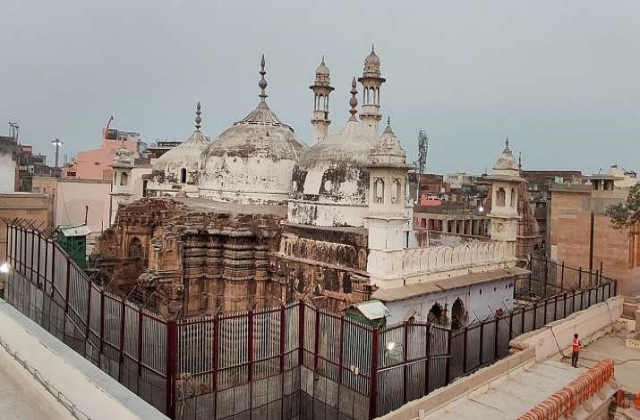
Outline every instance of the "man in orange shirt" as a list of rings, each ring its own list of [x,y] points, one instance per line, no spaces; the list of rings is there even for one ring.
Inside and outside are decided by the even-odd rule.
[[[572,344],[572,366],[576,368],[578,367],[578,363],[579,353],[582,346],[580,341],[579,340],[577,332],[574,336]]]

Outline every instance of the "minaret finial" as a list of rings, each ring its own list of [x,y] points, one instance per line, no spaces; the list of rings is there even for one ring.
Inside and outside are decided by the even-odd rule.
[[[387,123],[388,126],[390,126],[390,116],[388,116]]]
[[[262,54],[261,59],[261,69],[259,73],[261,75],[261,79],[259,82],[259,86],[261,89],[261,93],[259,96],[263,102],[267,97],[268,95],[264,92],[267,86],[267,82],[265,78],[266,73],[265,68],[265,61],[264,54]]]
[[[519,170],[522,170],[522,163],[521,152],[519,152],[518,165]]]
[[[356,86],[356,79],[357,78],[353,77],[351,87],[352,85],[352,88],[350,92],[352,96],[350,99],[349,103],[351,107],[350,112],[351,116],[348,121],[357,121],[356,117],[355,116],[358,112],[356,108],[358,104],[358,102],[356,96],[358,92],[357,93]]]
[[[201,122],[202,120],[200,114],[201,116],[201,105],[199,101],[197,103],[196,112],[196,116],[195,121],[196,125],[195,126],[197,130],[199,130],[201,126]]]

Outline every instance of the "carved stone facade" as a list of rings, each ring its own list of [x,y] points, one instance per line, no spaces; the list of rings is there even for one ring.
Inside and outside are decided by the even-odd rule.
[[[113,276],[109,281],[110,287],[167,316],[191,316],[258,309],[275,306],[284,303],[281,284],[271,281],[270,258],[279,247],[280,223],[287,211],[276,207],[261,213],[252,208],[220,204],[216,207],[209,203],[187,199],[143,199],[120,209],[114,227],[106,231],[98,247],[94,266]]]
[[[369,285],[369,277],[367,270],[368,236],[366,229],[358,228],[320,228],[309,226],[287,224],[283,226],[280,248],[274,264],[274,278],[281,284],[286,284],[286,301],[304,299],[312,302],[317,306],[339,312],[348,304],[369,299],[373,289]]]

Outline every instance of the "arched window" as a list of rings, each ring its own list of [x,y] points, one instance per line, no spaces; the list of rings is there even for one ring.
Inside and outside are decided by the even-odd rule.
[[[516,197],[517,199],[516,192],[516,191],[513,187],[511,190],[510,205],[512,208],[516,207]]]
[[[187,172],[186,168],[182,168],[181,170],[180,177],[180,182],[185,185],[187,177]]]
[[[126,186],[128,182],[128,175],[126,172],[122,172],[120,178],[120,185],[122,186]]]
[[[429,323],[435,323],[440,324],[444,322],[445,316],[443,308],[437,301],[432,307],[429,312],[427,318]]]
[[[464,327],[467,323],[468,316],[466,311],[464,307],[464,304],[460,298],[457,298],[452,306],[451,323],[451,329],[458,329]]]
[[[505,190],[502,187],[497,190],[496,195],[496,206],[500,206],[503,207],[505,206],[506,198],[506,194]]]
[[[384,203],[384,181],[379,178],[375,180],[374,185],[374,192],[375,202],[378,203]]]
[[[391,190],[391,203],[394,204],[401,203],[402,201],[402,185],[399,179],[395,179],[392,181]]]

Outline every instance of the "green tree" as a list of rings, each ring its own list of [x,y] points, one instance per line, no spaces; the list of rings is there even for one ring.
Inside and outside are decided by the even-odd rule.
[[[624,203],[614,205],[607,207],[607,214],[610,218],[615,229],[631,228],[640,222],[640,184],[637,184],[630,189],[627,199]]]

